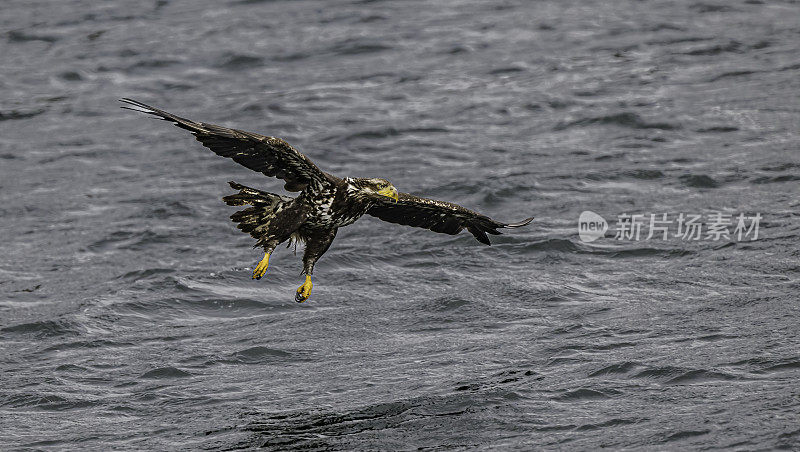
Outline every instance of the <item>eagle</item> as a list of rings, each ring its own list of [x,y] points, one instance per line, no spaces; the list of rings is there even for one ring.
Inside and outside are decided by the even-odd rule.
[[[285,241],[305,243],[301,276],[305,275],[305,282],[296,290],[295,301],[300,303],[309,299],[312,288],[312,272],[317,261],[330,247],[340,227],[347,226],[366,214],[391,223],[423,228],[439,233],[454,235],[465,229],[481,243],[491,245],[487,234],[499,235],[498,228],[518,228],[530,223],[534,217],[515,223],[502,223],[456,204],[399,192],[389,181],[379,178],[338,177],[322,171],[308,158],[282,139],[186,119],[129,98],[123,98],[124,108],[156,116],[192,133],[198,141],[218,155],[228,158],[254,171],[283,180],[285,190],[299,193],[295,198],[263,191],[234,182],[228,183],[237,193],[223,197],[223,201],[230,206],[250,206],[231,215],[238,228],[256,239],[255,248],[263,248],[264,256],[253,271],[252,278],[261,279],[268,270],[270,256],[276,247]]]

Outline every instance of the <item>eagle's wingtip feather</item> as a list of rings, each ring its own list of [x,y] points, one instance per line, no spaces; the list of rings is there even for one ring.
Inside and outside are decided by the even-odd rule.
[[[516,228],[525,226],[531,223],[534,219],[534,217],[530,217],[526,219],[516,223],[507,224],[502,227],[506,228]]]
[[[158,113],[151,107],[145,104],[135,100],[128,98],[120,98],[119,101],[129,105],[121,106],[120,108],[126,109],[143,113],[154,114]]]

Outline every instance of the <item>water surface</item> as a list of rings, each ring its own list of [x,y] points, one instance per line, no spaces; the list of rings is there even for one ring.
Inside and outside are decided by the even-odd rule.
[[[798,226],[800,43],[797,2],[589,1],[170,1],[9,1],[3,5],[0,82],[0,350],[0,444],[3,449],[231,449],[260,447],[346,450],[361,449],[798,449],[798,380],[800,376]],[[118,108],[119,97],[131,97],[192,118],[286,138],[325,170],[338,175],[386,177],[400,190],[456,202],[508,222],[536,215],[533,225],[498,237],[486,248],[465,233],[454,237],[365,219],[340,231],[336,242],[316,267],[314,294],[307,304],[292,302],[302,263],[287,249],[275,254],[267,278],[254,282],[249,276],[260,255],[227,218],[235,210],[221,203],[229,179],[280,193],[281,184],[212,154],[183,131]],[[613,222],[622,213],[762,213],[757,241],[613,240],[613,230],[598,242],[582,243],[577,234],[577,217],[589,209]]]

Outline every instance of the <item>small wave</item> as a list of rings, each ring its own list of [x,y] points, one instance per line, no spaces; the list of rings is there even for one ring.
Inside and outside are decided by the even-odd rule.
[[[197,88],[198,86],[197,84],[184,81],[180,82],[170,81],[163,79],[157,81],[158,85],[160,86],[162,91],[185,91]]]
[[[81,160],[86,159],[93,159],[101,156],[102,152],[100,151],[77,151],[75,152],[64,152],[59,154],[44,158],[40,159],[39,162],[41,164],[47,164],[60,161],[60,160],[71,159]]]
[[[146,218],[153,218],[164,219],[174,217],[190,217],[194,215],[194,210],[186,204],[180,201],[174,200],[162,202],[155,206],[147,206],[142,213],[142,216]]]
[[[31,293],[36,291],[40,289],[42,286],[41,284],[36,284],[36,285],[17,290],[13,290],[12,293]]]
[[[149,371],[141,375],[139,378],[144,379],[163,379],[184,378],[193,376],[193,374],[189,372],[173,367],[165,367],[161,368],[157,368]]]
[[[390,72],[383,71],[379,72],[368,72],[357,76],[352,78],[351,80],[363,81],[374,80],[383,80],[388,81],[391,79],[396,79],[397,75],[395,72]],[[395,99],[394,95],[390,95],[390,99]],[[405,98],[403,95],[398,98]]]
[[[471,305],[472,301],[461,298],[447,297],[439,298],[435,304],[434,302],[434,309],[438,311],[449,311],[456,310],[464,306]]]
[[[635,424],[644,420],[637,418],[629,419],[614,418],[603,422],[596,423],[584,424],[574,429],[577,431],[585,431],[600,430],[606,428]]]
[[[621,348],[634,347],[638,345],[638,344],[631,342],[622,342],[600,343],[596,343],[599,341],[595,341],[587,344],[565,344],[551,349],[554,351],[560,352],[569,351],[577,351],[575,350],[593,352],[613,350]]]
[[[20,31],[16,30],[7,32],[8,41],[12,43],[21,43],[35,41],[40,41],[49,43],[53,43],[59,40],[59,38],[51,35],[30,34]]]
[[[585,179],[593,181],[618,180],[625,178],[630,178],[642,180],[653,180],[662,178],[666,175],[659,170],[643,169],[635,169],[631,170],[595,172],[586,174]],[[567,177],[575,178],[574,174]]]
[[[84,373],[89,371],[87,368],[80,366],[72,364],[64,364],[56,367],[55,370],[61,372],[75,372]]]
[[[440,127],[419,127],[415,128],[406,128],[399,130],[403,134],[415,134],[419,133],[423,134],[434,133],[445,133],[449,132],[449,129]]]
[[[735,11],[735,9],[731,7],[726,5],[705,3],[696,3],[688,8],[698,13],[704,14],[705,13],[709,13],[728,12]]]
[[[263,58],[255,55],[231,54],[224,57],[214,66],[218,68],[228,70],[236,70],[254,68],[263,66],[264,60]]]
[[[572,121],[559,123],[553,129],[558,131],[576,127],[584,127],[598,125],[611,125],[639,129],[649,129],[672,130],[680,129],[679,125],[667,123],[652,123],[644,121],[639,115],[631,112],[621,112],[621,113],[606,115],[597,117],[585,118]]]
[[[627,153],[625,152],[619,152],[621,153],[610,154],[606,154],[595,157],[594,161],[603,161],[621,159],[626,157]]]
[[[709,56],[718,55],[724,53],[739,52],[743,45],[737,41],[730,41],[729,43],[716,45],[708,47],[702,47],[682,53],[685,55],[696,56]]]
[[[48,320],[46,321],[39,321],[4,327],[0,331],[8,333],[27,334],[31,334],[40,337],[75,336],[80,334],[80,328],[75,323],[64,320]]]
[[[81,81],[85,78],[78,72],[74,71],[63,71],[65,72],[61,72],[58,76],[59,78],[65,81]]]
[[[623,171],[621,174],[625,176],[637,179],[648,180],[658,179],[664,177],[664,173],[658,170],[640,169],[633,170]]]
[[[700,188],[716,188],[720,186],[720,183],[711,177],[707,175],[701,174],[697,175],[691,174],[687,174],[679,177],[679,178],[683,184],[689,187]]]
[[[341,138],[334,136],[329,137],[328,140],[334,140],[338,142],[346,142],[351,140],[366,139],[382,139],[402,135],[424,134],[439,133],[445,133],[449,131],[447,128],[430,127],[410,128],[398,129],[391,127],[374,130],[365,130],[348,135],[343,138]]]
[[[780,68],[779,71],[793,71],[799,69],[800,69],[800,63],[796,63],[794,64],[788,65]]]
[[[320,438],[333,437],[339,437],[343,435],[353,435],[370,430],[380,430],[393,425],[398,426],[409,418],[402,415],[414,406],[406,402],[391,402],[374,405],[358,410],[340,413],[302,413],[279,414],[268,417],[262,421],[252,423],[244,428],[248,431],[259,434],[264,438],[261,447],[269,447],[296,448],[302,445],[313,448],[322,445],[317,442]]]
[[[656,256],[664,258],[678,258],[694,254],[692,250],[678,248],[668,249],[644,247],[646,248],[633,248],[618,250],[609,250],[597,249],[593,250],[593,254],[606,254],[612,258],[624,258],[641,257]]]
[[[588,362],[588,358],[580,357],[565,356],[563,357],[557,357],[551,358],[544,364],[548,367],[559,367],[565,364],[579,364]]]
[[[154,276],[176,273],[174,269],[158,268],[151,268],[149,269],[139,270],[128,272],[124,274],[117,277],[116,279],[121,280],[132,282],[149,279]]]
[[[784,162],[786,163],[782,163],[770,166],[762,166],[760,169],[764,171],[777,172],[789,170],[800,169],[800,163],[788,162]]]
[[[3,112],[4,111],[0,111],[0,121],[29,119],[40,115],[47,110],[41,109],[36,110],[28,111],[21,111],[15,110]]]
[[[175,65],[180,63],[182,61],[175,59],[154,59],[150,60],[142,60],[135,63],[129,66],[124,70],[129,71],[134,71],[140,69],[157,69],[164,68]]]
[[[443,49],[443,53],[454,55],[464,53],[469,53],[473,51],[473,49],[468,46],[460,45],[455,45],[453,46],[448,48],[444,50]]]
[[[0,406],[16,408],[35,408],[50,411],[61,411],[91,407],[98,404],[93,401],[82,399],[72,399],[53,394],[45,394],[17,393],[6,397],[0,400]]]
[[[282,362],[294,356],[293,354],[282,350],[274,349],[261,346],[257,346],[242,350],[231,355],[232,362],[246,364],[262,364],[276,362]]]
[[[707,81],[712,83],[722,79],[728,78],[739,77],[747,75],[753,75],[761,71],[749,70],[740,70],[738,71],[732,71],[723,73],[712,78]]]
[[[690,370],[666,381],[666,384],[684,384],[701,383],[709,381],[717,381],[734,380],[738,377],[729,374],[720,372],[703,370]]]
[[[240,109],[240,111],[245,112],[260,112],[266,109],[272,112],[283,114],[292,114],[285,104],[277,103],[279,102],[264,103],[257,101],[255,102],[248,102],[243,105]],[[282,129],[286,129],[286,125],[281,124],[280,127]]]
[[[294,52],[290,53],[285,53],[271,56],[271,60],[278,62],[291,62],[298,61],[309,58],[311,54],[299,52]]]
[[[134,346],[137,344],[129,342],[118,342],[110,340],[79,340],[81,341],[67,342],[50,346],[44,349],[44,351],[60,351],[74,349],[110,348]]]
[[[602,399],[609,398],[613,396],[621,394],[620,392],[612,389],[599,390],[588,388],[581,388],[574,390],[566,391],[557,396],[553,397],[553,400],[570,402],[597,399]]]
[[[127,313],[131,312],[154,318],[184,318],[188,315],[209,318],[227,318],[248,317],[257,313],[261,314],[278,310],[292,309],[290,304],[269,304],[258,300],[242,298],[222,299],[215,297],[209,298],[204,296],[204,292],[198,289],[184,288],[187,296],[162,298],[157,301],[147,300],[127,301],[114,305],[114,312]],[[166,290],[154,284],[151,290],[158,292]]]
[[[556,432],[569,431],[574,430],[579,427],[577,424],[550,424],[552,425],[547,425],[535,427],[535,430],[539,432]]]
[[[800,175],[794,175],[786,174],[788,175],[783,175],[771,177],[765,176],[758,177],[751,180],[751,183],[756,184],[764,184],[775,183],[790,182],[800,180]]]
[[[741,379],[739,377],[726,373],[708,370],[698,369],[688,369],[671,366],[665,366],[661,367],[651,367],[634,375],[633,378],[650,378],[658,380],[665,384],[690,384],[701,383],[711,381],[724,381]]]
[[[664,366],[662,367],[650,367],[645,370],[640,372],[633,377],[637,378],[672,378],[685,372],[686,372],[686,369],[670,366]]]
[[[369,23],[388,20],[388,17],[383,15],[375,14],[370,14],[358,18],[357,22],[362,23]]]
[[[714,126],[712,127],[696,129],[695,131],[699,133],[728,133],[737,131],[741,130],[737,127],[731,126]]]
[[[522,249],[526,251],[557,251],[571,253],[576,253],[582,249],[572,241],[568,239],[561,239],[551,238],[522,245]]]
[[[739,337],[734,335],[716,334],[710,334],[697,337],[688,337],[679,339],[675,341],[676,343],[691,342],[697,341],[704,342],[711,342],[720,340],[731,339],[735,339]]]
[[[681,36],[679,37],[675,37],[663,39],[654,40],[646,41],[646,45],[652,45],[656,46],[678,44],[690,42],[700,42],[709,41],[713,39],[708,37],[690,36]],[[677,31],[686,31],[681,29],[677,29]]]
[[[375,130],[367,130],[355,133],[348,135],[341,140],[346,141],[358,139],[380,139],[399,135],[401,131],[391,127]]]
[[[433,418],[444,428],[455,428],[470,420],[462,417],[470,414],[469,408],[478,403],[475,394],[458,393],[445,396],[433,397],[427,396],[413,399],[379,403],[343,411],[273,413],[247,425],[244,429],[259,436],[235,447],[248,448],[257,447],[268,448],[318,450],[359,449],[372,449],[370,440],[376,434],[399,435],[403,442],[414,441],[419,449],[431,448],[440,449],[442,438],[419,436]],[[447,444],[451,449],[455,443],[449,438]]]
[[[710,430],[684,430],[671,434],[664,439],[663,442],[668,442],[677,441],[693,437],[700,436],[710,433]]]
[[[781,363],[766,367],[761,370],[764,372],[776,372],[788,370],[793,370],[800,369],[800,360],[792,360],[794,361],[789,361]]]
[[[514,66],[510,66],[508,67],[503,67],[494,69],[489,71],[489,75],[500,75],[524,72],[525,68]]]
[[[346,55],[355,55],[381,52],[392,49],[394,47],[373,42],[363,41],[359,39],[348,39],[335,44],[329,48],[329,51],[337,55],[345,56]]]
[[[164,243],[168,243],[172,238],[168,235],[148,230],[138,232],[128,231],[116,231],[111,233],[105,237],[88,245],[89,250],[97,252],[111,249],[132,250],[137,251],[152,246]]]
[[[800,439],[800,429],[796,429],[779,434],[778,438],[781,444],[779,448],[786,450],[795,449],[797,444]]]
[[[623,362],[606,366],[593,372],[588,375],[590,377],[594,377],[615,374],[622,374],[629,373],[642,366],[637,363],[633,362]]]
[[[510,369],[493,375],[485,381],[475,382],[459,382],[454,390],[457,391],[476,391],[496,388],[501,385],[505,385],[528,380],[534,380],[538,381],[545,378],[532,370],[520,370]]]

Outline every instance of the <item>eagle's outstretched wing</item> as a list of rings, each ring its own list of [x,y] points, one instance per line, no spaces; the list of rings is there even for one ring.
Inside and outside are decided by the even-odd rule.
[[[429,229],[435,232],[455,235],[465,228],[474,235],[477,240],[487,245],[491,244],[486,234],[500,235],[498,228],[514,228],[527,225],[532,221],[533,217],[511,224],[500,223],[486,216],[452,203],[423,198],[400,192],[398,202],[391,200],[380,200],[368,210],[367,214],[388,222]]]
[[[289,191],[301,191],[310,185],[314,191],[319,191],[322,187],[335,182],[334,178],[318,169],[307,157],[296,150],[282,139],[224,127],[212,124],[191,121],[131,99],[123,98],[121,101],[134,107],[122,107],[132,110],[150,114],[174,123],[178,127],[191,131],[202,144],[220,156],[227,157],[248,168],[271,177],[276,177],[285,180],[285,189]]]

